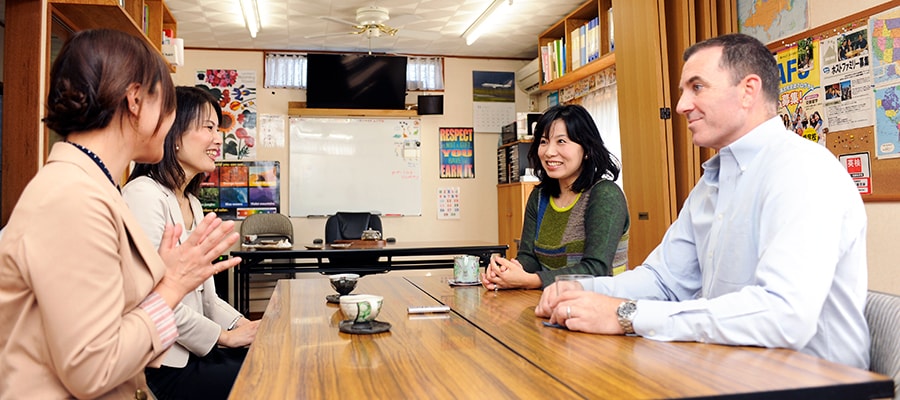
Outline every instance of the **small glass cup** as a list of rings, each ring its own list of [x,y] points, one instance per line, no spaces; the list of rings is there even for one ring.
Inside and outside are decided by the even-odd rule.
[[[555,277],[557,296],[561,295],[563,292],[571,290],[580,290],[593,291],[593,276],[585,274],[566,274],[564,275],[558,275]]]

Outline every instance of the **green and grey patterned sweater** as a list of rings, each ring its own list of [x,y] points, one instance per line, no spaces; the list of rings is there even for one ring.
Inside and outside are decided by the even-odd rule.
[[[625,196],[620,187],[612,181],[601,180],[590,189],[582,193],[571,206],[561,209],[555,208],[547,195],[538,188],[533,190],[527,201],[522,233],[517,258],[526,271],[539,274],[543,288],[554,282],[554,276],[562,274],[588,274],[596,276],[607,276],[625,269],[627,262],[628,231],[630,224]]]

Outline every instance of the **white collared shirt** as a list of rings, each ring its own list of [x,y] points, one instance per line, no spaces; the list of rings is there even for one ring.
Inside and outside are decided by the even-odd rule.
[[[856,187],[843,167],[827,149],[787,131],[779,118],[772,118],[722,150],[704,164],[704,175],[690,194],[676,221],[670,226],[660,244],[637,269],[612,277],[595,278],[595,291],[623,298],[639,299],[634,324],[636,333],[651,339],[789,348],[855,367],[868,368],[869,333],[863,312],[867,291],[866,236],[866,212]]]

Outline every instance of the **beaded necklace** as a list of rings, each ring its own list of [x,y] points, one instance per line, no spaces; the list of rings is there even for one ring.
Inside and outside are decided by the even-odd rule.
[[[70,141],[64,141],[74,146],[90,157],[95,163],[105,174],[111,183],[121,192],[121,188],[116,184],[111,174],[101,159],[94,153],[92,151],[81,145]]]

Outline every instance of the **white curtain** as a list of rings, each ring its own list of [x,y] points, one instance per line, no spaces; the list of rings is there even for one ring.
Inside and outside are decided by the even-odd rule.
[[[306,89],[307,83],[307,57],[303,54],[294,54],[266,53],[265,60],[265,87],[270,88],[281,88]]]
[[[442,57],[408,57],[407,64],[407,90],[444,90],[443,75],[443,61]]]
[[[621,144],[619,126],[619,120],[617,96],[617,85],[615,83],[590,93],[585,96],[582,101],[582,105],[593,117],[606,147],[618,160],[621,168]],[[625,171],[623,170],[620,174],[617,183],[622,186],[622,177]]]

